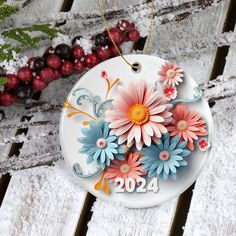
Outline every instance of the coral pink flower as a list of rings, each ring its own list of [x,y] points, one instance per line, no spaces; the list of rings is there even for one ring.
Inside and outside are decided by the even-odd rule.
[[[106,112],[106,121],[110,123],[109,127],[113,130],[109,134],[119,136],[118,143],[121,144],[127,141],[127,146],[130,147],[135,143],[138,150],[141,150],[143,143],[150,147],[152,139],[155,143],[160,143],[160,138],[162,134],[167,132],[166,128],[163,124],[172,120],[172,115],[169,111],[172,105],[167,103],[167,101],[164,96],[160,96],[154,89],[154,85],[148,86],[143,80],[135,84],[131,82],[127,88],[123,87],[119,87],[119,95],[114,100],[112,104],[113,105],[113,109]]]
[[[174,121],[167,126],[168,131],[169,131],[171,136],[180,135],[181,139],[187,141],[187,145],[190,150],[194,150],[194,144],[193,140],[197,140],[199,136],[203,136],[207,135],[206,124],[205,126],[205,121],[201,119],[201,117],[195,112],[193,112],[189,111],[187,107],[183,105],[176,105],[176,107],[170,111],[174,114],[173,115]]]
[[[199,140],[198,144],[199,148],[201,151],[205,151],[210,147],[210,143],[208,142],[206,138],[203,138]]]
[[[158,73],[160,76],[160,81],[163,81],[164,86],[169,85],[170,85],[174,86],[180,84],[178,83],[183,81],[182,78],[184,76],[183,74],[183,70],[174,64],[171,63],[166,61],[164,65],[162,65],[161,69]]]
[[[164,88],[164,92],[163,90],[165,96],[167,99],[168,100],[175,99],[177,95],[177,91],[175,87],[169,87],[171,86]]]
[[[140,153],[136,152],[137,153],[132,153],[126,154],[126,156],[125,160],[121,161],[122,160],[113,160],[108,168],[107,167],[104,174],[104,178],[109,179],[109,182],[114,182],[116,178],[121,178],[125,180],[128,178],[138,179],[141,175],[145,175],[146,173],[146,171],[141,171],[142,164],[138,161],[140,156]]]

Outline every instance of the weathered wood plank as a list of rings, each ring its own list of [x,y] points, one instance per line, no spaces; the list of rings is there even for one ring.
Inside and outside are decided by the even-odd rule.
[[[9,186],[0,210],[1,220],[0,231],[0,235],[60,235],[71,236],[75,233],[81,210],[85,200],[86,194],[78,188],[78,184],[68,171],[63,161],[54,167],[40,167],[27,171],[13,172]],[[28,5],[27,18],[28,14],[42,11],[42,15],[46,15],[60,10],[64,0],[56,0],[54,7],[48,7],[48,2],[51,6],[51,2],[44,0],[32,5]],[[21,159],[22,163],[26,164],[35,162],[34,147],[38,146],[37,139],[36,142],[24,145],[22,149],[29,149],[32,156],[28,156],[27,160],[21,157],[21,153],[18,157],[8,158],[9,165],[14,165],[13,160]],[[24,106],[20,106],[21,112],[17,113],[12,118],[15,122],[24,115],[29,116],[34,116],[34,112],[30,115],[25,109]],[[60,156],[60,152],[52,148],[50,150],[54,150],[53,157],[55,161],[56,156]],[[19,141],[17,137],[12,136],[12,140],[15,144]],[[28,135],[36,135],[29,128]],[[7,132],[8,128],[0,130]],[[21,18],[24,14],[20,12]],[[28,128],[23,126],[17,128]],[[11,129],[18,127],[12,126]],[[7,114],[8,119],[11,117]],[[43,157],[41,153],[41,161]]]
[[[88,235],[94,235],[96,231],[98,235],[141,235],[169,235],[173,218],[174,218],[178,198],[176,198],[171,201],[158,207],[150,209],[140,209],[135,210],[125,209],[115,204],[108,203],[98,200],[95,202],[93,210],[93,215],[89,225]],[[184,42],[199,34],[217,34],[221,30],[223,23],[220,17],[221,16],[225,17],[227,6],[221,5],[220,7],[211,10],[215,12],[206,17],[207,12],[203,12],[177,24],[173,24],[161,26],[154,25],[154,30],[152,41],[153,43],[150,50],[155,49],[158,53],[158,49],[167,50],[171,47],[176,48],[180,47]],[[203,71],[209,75],[213,66],[213,62],[214,54],[211,55],[211,60],[205,60],[206,66],[201,69],[202,63],[195,61],[195,68],[199,70]],[[187,59],[183,57],[175,57],[175,61],[183,66],[184,71],[190,70],[189,65],[183,64],[193,59]],[[196,81],[199,82],[207,81],[209,77],[204,79]],[[202,23],[207,21],[208,23],[207,27]],[[145,27],[148,28],[148,21],[146,21]],[[206,58],[206,55],[201,55],[201,58]],[[215,25],[216,20],[221,24]],[[177,41],[175,39],[181,39],[181,42]]]
[[[77,180],[69,173],[64,161],[56,163],[56,166],[50,167],[39,167],[24,171],[21,171],[12,173],[12,177],[0,210],[0,235],[8,236],[39,235],[66,235],[64,236],[74,235],[76,227],[85,198],[85,193],[79,189]]]
[[[162,0],[156,1],[154,0],[155,8],[154,12],[154,16],[160,16],[163,18],[159,21],[164,24],[173,21],[183,20],[187,17],[218,3],[223,0],[195,0],[197,1],[189,0],[179,0],[175,1],[171,0]],[[100,13],[90,6],[90,12],[83,11],[86,9],[86,4],[79,9],[79,12],[75,11],[71,13],[64,13],[52,14],[51,16],[43,17],[36,15],[36,17],[28,17],[26,21],[26,19],[16,19],[13,15],[9,20],[14,28],[19,21],[22,26],[26,26],[30,24],[37,23],[59,22],[75,20],[83,20],[83,26],[91,26],[91,24],[96,24],[101,21],[100,17]],[[145,3],[134,5],[135,0],[133,0],[126,3],[127,8],[123,8],[123,2],[117,3],[109,2],[105,2],[104,5],[105,9],[109,4],[112,7],[105,12],[105,16],[108,20],[117,19],[130,17],[130,15],[137,13],[141,15],[147,16],[150,5]],[[0,27],[9,27],[8,22],[0,24]],[[74,3],[73,9],[78,9],[77,6],[80,5],[78,0],[78,4]],[[172,13],[172,18],[165,16]],[[180,14],[176,14],[177,11]]]
[[[88,225],[88,231],[87,236],[91,236],[95,235],[100,236],[115,236],[120,235],[131,236],[162,235],[160,236],[168,235],[175,211],[177,199],[173,199],[168,202],[156,207],[144,209],[130,209],[122,207],[118,204],[114,204],[106,202],[101,200],[97,200],[94,205],[92,210],[93,212],[92,218]]]
[[[185,228],[184,235],[188,236],[203,235],[236,235],[236,207],[235,203],[236,195],[236,188],[235,184],[236,172],[235,158],[236,152],[235,147],[236,113],[235,109],[236,103],[236,96],[220,101],[214,106],[215,113],[214,118],[215,133],[213,137],[213,147],[212,154],[209,158],[207,165],[197,181],[196,184]],[[230,47],[230,49],[226,61],[223,77],[228,78],[234,78],[234,80],[229,83],[230,86],[225,89],[228,90],[235,90],[235,83],[236,72],[235,68],[236,64],[236,43]],[[225,92],[219,87],[215,88],[220,95]]]

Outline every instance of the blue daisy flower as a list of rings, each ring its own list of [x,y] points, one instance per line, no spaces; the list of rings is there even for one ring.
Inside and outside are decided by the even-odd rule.
[[[180,170],[188,164],[184,158],[190,155],[191,153],[189,150],[185,149],[187,142],[180,142],[180,136],[178,135],[174,136],[171,140],[169,133],[162,136],[160,144],[155,144],[153,143],[150,147],[146,147],[142,149],[143,156],[139,161],[143,164],[142,171],[148,171],[148,176],[151,177],[157,175],[161,179],[166,179],[170,176],[175,179],[178,168]]]
[[[83,144],[82,148],[80,149],[80,153],[84,153],[88,155],[87,160],[87,164],[89,164],[95,161],[97,162],[98,166],[102,169],[106,168],[105,167],[110,165],[112,159],[124,160],[125,158],[123,154],[125,153],[125,149],[121,146],[117,144],[117,137],[115,136],[110,136],[110,130],[108,126],[108,123],[104,121],[94,122],[92,121],[89,128],[82,128],[81,131],[83,133],[84,137],[76,139],[79,140],[77,141]]]

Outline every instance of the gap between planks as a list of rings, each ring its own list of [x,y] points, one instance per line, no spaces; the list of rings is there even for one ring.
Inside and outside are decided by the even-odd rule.
[[[1,206],[1,205],[5,195],[11,179],[11,175],[8,173],[0,177],[0,208]],[[24,144],[24,142],[20,143],[13,143],[10,148],[9,155],[8,155],[9,157],[13,156],[17,156],[20,154],[20,150]],[[60,11],[60,12],[64,12],[69,11],[73,3],[73,1],[69,0],[65,0],[62,4]],[[17,129],[15,135],[16,136],[22,134],[27,134],[28,130],[28,128],[25,128],[21,129]],[[32,117],[33,116],[22,116],[21,121],[22,122],[26,120],[27,118],[28,122]],[[37,98],[34,100],[38,100],[40,98],[40,94],[37,94],[35,98]]]
[[[186,223],[190,206],[193,194],[193,192],[195,185],[195,181],[194,184],[188,189],[183,193],[180,196],[177,204],[177,208],[173,222],[170,232],[170,236],[182,236],[184,232],[183,228]],[[211,74],[209,80],[213,80],[217,78],[218,76],[222,75],[225,67],[226,58],[228,54],[229,49],[228,45],[227,47],[224,47],[218,48],[216,54]],[[222,33],[227,32],[234,30],[235,23],[236,19],[235,13],[236,9],[236,2],[235,0],[231,0],[228,9],[224,23],[223,30],[222,28]],[[209,104],[211,108],[212,106],[213,108],[214,104]]]

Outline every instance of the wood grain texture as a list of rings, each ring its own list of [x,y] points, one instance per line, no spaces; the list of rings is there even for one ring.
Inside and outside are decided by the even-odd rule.
[[[235,132],[236,128],[235,124],[236,120],[236,98],[235,95],[232,97],[218,102],[214,107],[215,112],[214,119],[215,131],[212,142],[213,146],[212,153],[203,172],[201,174],[196,183],[194,193],[185,227],[184,236],[190,236],[200,236],[236,235],[236,206],[235,202],[236,196],[236,189],[235,180],[236,176],[235,171],[236,166],[235,161],[236,150],[235,149]],[[231,80],[227,80],[229,87],[222,90],[220,86],[211,89],[217,89],[219,96],[227,90],[231,91],[235,90],[236,70],[235,71],[236,61],[236,44],[233,44],[230,48],[226,61],[224,72],[221,78],[231,78]]]
[[[74,235],[80,214],[85,198],[84,192],[78,187],[78,183],[72,174],[68,172],[68,170],[63,161],[52,167],[39,167],[24,171],[20,171],[12,173],[12,177],[0,210],[0,235],[9,236],[22,236],[26,235],[31,236],[46,236],[57,235],[70,236]]]

